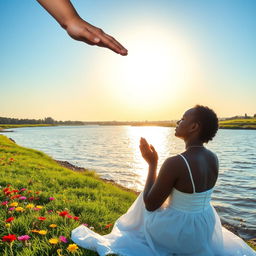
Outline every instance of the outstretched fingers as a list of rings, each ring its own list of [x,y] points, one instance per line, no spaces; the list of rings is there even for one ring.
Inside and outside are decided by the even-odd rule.
[[[76,38],[71,35],[74,39],[77,39],[86,43],[90,45],[94,45],[98,44],[101,40],[98,36],[91,32],[90,32],[86,27],[79,36],[79,38]]]
[[[127,51],[124,47],[113,38],[104,33],[105,34],[97,35],[100,38],[100,42],[96,44],[99,46],[108,48],[119,54],[123,55],[123,56],[127,55],[128,52]]]
[[[96,45],[99,46],[108,48],[115,52],[124,56],[127,55],[128,51],[114,38],[104,32],[103,30],[92,26],[93,27],[88,27],[84,34],[85,34],[85,40],[89,39],[91,42],[91,43]],[[88,37],[88,33],[91,33],[90,37],[89,35]]]

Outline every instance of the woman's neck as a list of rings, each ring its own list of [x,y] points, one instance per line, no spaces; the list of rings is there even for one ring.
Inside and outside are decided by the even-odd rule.
[[[185,143],[185,148],[187,149],[193,147],[203,147],[203,143],[202,141],[197,139],[192,139],[194,140],[186,140]]]

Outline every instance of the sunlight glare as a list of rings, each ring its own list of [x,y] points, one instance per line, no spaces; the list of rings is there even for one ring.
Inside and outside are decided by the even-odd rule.
[[[147,26],[138,28],[132,31],[126,30],[123,39],[129,51],[128,56],[122,57],[114,55],[109,51],[104,56],[100,55],[98,58],[93,60],[92,71],[93,83],[101,86],[101,94],[104,94],[106,98],[111,98],[111,104],[114,102],[120,106],[119,110],[126,114],[133,113],[132,119],[156,120],[156,118],[161,118],[160,115],[167,112],[180,101],[193,74],[192,56],[188,48],[182,39],[175,35],[168,29],[159,29],[161,26],[155,28],[148,23]]]
[[[184,49],[182,49],[175,38],[171,38],[166,31],[156,33],[155,30],[144,32],[139,31],[129,38],[129,55],[122,60],[117,68],[117,75],[119,87],[119,94],[126,103],[130,102],[143,108],[145,108],[153,105],[157,106],[175,99],[181,92],[186,82],[188,75],[188,56],[184,56]]]

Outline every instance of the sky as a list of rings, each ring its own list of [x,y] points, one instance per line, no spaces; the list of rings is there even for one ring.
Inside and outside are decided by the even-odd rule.
[[[238,115],[254,115],[256,111],[256,0],[251,0],[131,0],[127,1],[113,0],[76,0],[72,2],[80,16],[88,22],[102,29],[122,43],[129,51],[128,56],[120,56],[107,49],[88,45],[71,39],[53,18],[34,0],[17,0],[7,1],[1,0],[0,5],[0,116],[4,117],[41,119],[49,116],[57,120],[106,121],[118,121],[169,120],[179,119],[186,110],[197,104],[205,105],[215,110],[219,117],[228,117]]]

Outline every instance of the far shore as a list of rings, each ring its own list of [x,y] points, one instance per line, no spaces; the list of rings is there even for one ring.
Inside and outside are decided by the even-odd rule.
[[[68,124],[70,125],[64,124],[0,124],[0,132],[12,132],[12,131],[8,129],[14,128],[31,127],[39,127],[60,126],[79,126],[83,125],[87,126],[88,125],[111,126],[143,126],[143,127],[147,126],[170,127],[176,127],[176,121],[130,121],[126,122],[120,121],[100,121],[96,122],[83,122],[83,124]],[[248,118],[240,119],[235,119],[219,120],[219,129],[245,130],[256,130],[256,118]]]

